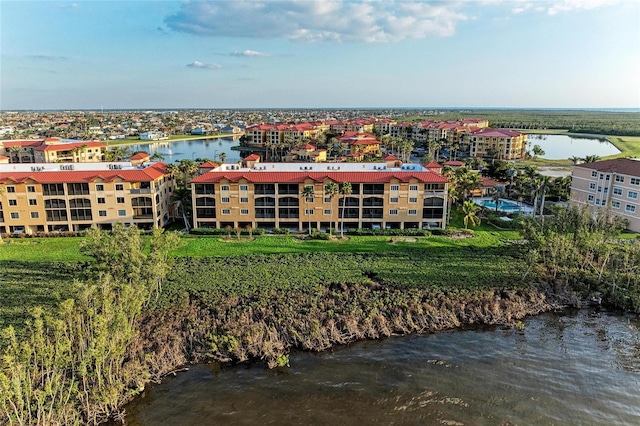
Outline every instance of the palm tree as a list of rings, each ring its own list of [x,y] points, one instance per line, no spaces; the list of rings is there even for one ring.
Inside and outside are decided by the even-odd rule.
[[[465,228],[465,231],[468,227],[468,224],[470,221],[472,226],[476,226],[480,224],[480,219],[477,214],[481,208],[472,201],[464,201],[462,209],[464,216],[463,220]]]
[[[339,188],[339,192],[342,197],[342,207],[341,230],[341,238],[345,237],[344,236],[344,213],[346,201],[346,197],[352,194],[352,186],[350,182],[342,182]]]
[[[447,220],[447,224],[449,223],[453,206],[456,203],[460,200],[460,195],[455,185],[450,184],[448,187],[448,200],[447,205],[448,203]]]
[[[308,220],[308,232],[310,236],[311,234],[311,221],[309,211],[309,203],[313,200],[314,194],[314,189],[312,185],[305,185],[301,191],[301,195],[305,201]]]
[[[333,217],[333,199],[339,192],[339,188],[338,186],[335,182],[331,181],[325,185],[324,190],[325,197],[329,198],[330,200],[331,206],[330,213],[331,211],[330,218],[329,233],[331,237],[331,224]]]
[[[226,154],[225,152],[221,152],[219,155],[220,160],[223,164],[225,162],[226,158]]]
[[[596,162],[600,160],[600,157],[597,155],[588,155],[583,158],[583,162],[586,163],[591,163]]]

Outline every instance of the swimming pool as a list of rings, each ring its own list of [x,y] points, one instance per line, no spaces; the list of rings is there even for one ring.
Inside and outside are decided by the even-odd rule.
[[[498,210],[501,211],[512,212],[516,212],[520,210],[521,206],[514,202],[507,200],[500,199],[498,203]],[[482,206],[491,209],[496,209],[496,203],[491,200],[483,200],[481,203]]]

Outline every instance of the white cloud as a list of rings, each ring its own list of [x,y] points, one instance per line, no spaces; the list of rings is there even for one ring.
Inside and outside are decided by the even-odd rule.
[[[469,18],[461,11],[465,3],[458,1],[419,1],[415,0],[383,1],[359,0],[355,1],[341,0],[310,1],[304,0],[263,1],[257,0],[237,0],[233,1],[195,1],[182,4],[179,12],[165,18],[166,25],[173,30],[204,36],[225,37],[278,38],[300,41],[375,42],[394,42],[406,39],[452,36],[458,23]]]
[[[196,60],[186,66],[191,68],[208,69],[216,70],[222,68],[222,66],[218,64],[207,64]]]
[[[246,49],[248,50],[232,52],[228,54],[229,56],[244,57],[265,57],[269,56],[268,54],[253,50],[252,50]]]
[[[558,0],[551,3],[549,7],[545,9],[549,15],[554,15],[558,13],[565,12],[582,9],[584,10],[593,9],[598,7],[610,5],[614,4],[619,3],[619,0]]]

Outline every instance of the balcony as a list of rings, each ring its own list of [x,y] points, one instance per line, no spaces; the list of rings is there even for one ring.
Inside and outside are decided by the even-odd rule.
[[[152,192],[153,191],[149,188],[139,188],[135,189],[131,189],[130,191],[130,194],[151,194]]]
[[[141,219],[154,219],[153,214],[141,214],[139,215],[134,215],[133,218],[134,220]]]

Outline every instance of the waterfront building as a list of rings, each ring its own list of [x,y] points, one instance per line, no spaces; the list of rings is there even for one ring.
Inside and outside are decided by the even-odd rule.
[[[523,159],[526,154],[526,134],[507,129],[481,128],[471,133],[469,140],[470,150],[470,157],[493,158],[504,160],[514,160]]]
[[[628,229],[640,233],[640,159],[620,158],[618,159],[606,160],[589,163],[585,163],[574,166],[572,174],[571,195],[570,201],[573,206],[587,206],[593,210],[606,207],[610,209],[611,213],[628,220]]]
[[[175,188],[175,180],[164,162],[149,162],[149,155],[138,155],[129,162],[65,163],[0,164],[0,218],[0,232],[33,234],[38,232],[79,231],[95,225],[109,229],[113,223],[120,222],[148,229],[165,226],[171,219],[172,204],[170,198]]]
[[[71,162],[73,163],[84,162],[100,162],[105,160],[105,154],[107,147],[105,143],[97,141],[82,141],[54,137],[50,138],[22,140],[6,140],[0,141],[0,154],[9,157],[9,163],[16,163]]]
[[[446,178],[417,164],[403,164],[393,157],[384,163],[262,163],[256,158],[239,164],[224,164],[192,180],[194,227],[233,228],[285,228],[297,231],[307,231],[309,222],[312,229],[325,230],[343,222],[345,229],[366,228],[372,229],[397,228],[444,228],[446,224],[447,196],[448,182]],[[331,197],[325,195],[325,186],[332,182],[338,185],[346,181],[351,184],[351,194],[344,196],[338,195]],[[313,188],[313,195],[307,198],[301,195],[306,186]]]

